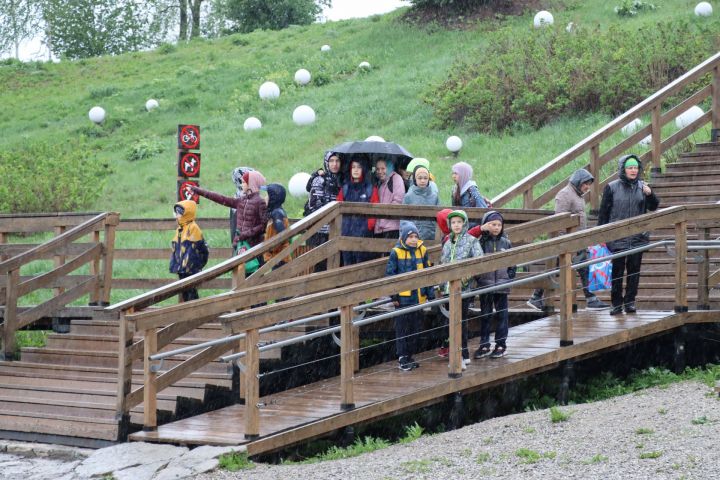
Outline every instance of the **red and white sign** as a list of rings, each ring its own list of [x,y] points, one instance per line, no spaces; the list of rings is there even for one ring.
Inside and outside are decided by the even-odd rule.
[[[187,200],[192,200],[197,203],[199,203],[199,195],[193,192],[190,188],[190,186],[199,186],[199,183],[197,181],[186,180],[182,181],[178,181],[178,201]]]
[[[192,178],[197,178],[200,176],[201,158],[201,154],[193,152],[179,151],[178,154],[178,176]]]
[[[184,150],[200,150],[200,129],[199,125],[178,125],[178,148]]]

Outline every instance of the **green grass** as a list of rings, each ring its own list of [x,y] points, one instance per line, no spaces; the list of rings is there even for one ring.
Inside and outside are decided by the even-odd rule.
[[[363,139],[372,133],[402,144],[416,155],[430,158],[441,190],[441,201],[448,202],[451,163],[443,142],[449,134],[459,134],[465,142],[459,158],[473,164],[482,193],[493,196],[610,120],[602,114],[563,119],[538,131],[516,131],[501,136],[481,135],[459,127],[450,131],[429,128],[433,111],[420,100],[430,87],[442,80],[458,55],[487,43],[487,32],[500,24],[496,21],[481,22],[475,29],[449,30],[416,27],[399,21],[400,12],[377,17],[294,27],[279,32],[261,31],[209,41],[201,39],[172,48],[165,46],[154,51],[52,64],[37,63],[0,66],[1,99],[5,114],[0,123],[4,133],[0,145],[6,151],[30,141],[66,142],[86,135],[99,160],[109,164],[114,172],[93,210],[117,210],[125,217],[165,217],[175,197],[175,135],[177,123],[197,123],[202,126],[203,186],[229,194],[233,189],[228,172],[237,165],[251,165],[262,170],[268,180],[284,183],[298,170],[309,171],[319,166],[324,149],[348,139]],[[613,13],[613,2],[550,1],[548,5],[559,25],[571,22],[607,27],[616,22],[632,28],[672,16],[693,18],[692,9],[684,0],[663,1],[661,9],[626,20]],[[314,107],[318,121],[310,127],[296,127],[290,118],[294,108],[302,103]],[[275,102],[262,102],[257,95],[258,85],[269,79],[279,84],[282,94]],[[298,68],[307,68],[322,85],[296,86],[291,79]],[[93,105],[101,105],[109,113],[104,126],[91,126],[86,114]],[[522,16],[506,18],[502,24],[517,30],[532,28],[532,11]],[[199,217],[226,215],[226,209],[202,201]],[[242,123],[249,115],[261,118],[263,129],[244,133]],[[294,198],[288,202],[288,213],[298,216],[303,202]],[[143,107],[148,98],[158,99],[161,108],[149,113]],[[365,59],[374,67],[367,73],[357,71],[357,65]],[[330,43],[334,49],[327,55],[318,50],[321,44]]]
[[[558,423],[568,421],[571,415],[571,412],[565,412],[561,410],[558,407],[554,406],[550,408],[550,418],[553,423]]]
[[[649,428],[639,428],[635,430],[635,433],[639,435],[646,435],[653,434],[654,432],[654,430]]]
[[[583,463],[586,464],[593,464],[604,463],[608,461],[608,457],[604,455],[600,454],[595,455],[589,459],[584,461]]]
[[[642,452],[639,456],[640,459],[653,459],[658,458],[662,456],[663,452],[659,451],[650,451],[648,452]]]
[[[542,453],[529,449],[525,448],[521,448],[515,451],[515,456],[520,458],[522,463],[529,464],[537,463],[544,458],[547,459],[554,459],[556,456],[556,452],[551,451],[551,452]]]
[[[703,416],[693,419],[691,423],[694,425],[703,425],[708,423],[711,421],[706,417],[708,416],[703,415]]]
[[[255,464],[251,461],[250,461],[246,452],[241,453],[237,452],[233,452],[228,454],[224,454],[219,457],[219,468],[233,472],[243,470],[249,470],[255,468]]]
[[[18,349],[25,347],[44,347],[46,344],[48,335],[53,331],[43,330],[22,330],[16,332],[16,344]]]

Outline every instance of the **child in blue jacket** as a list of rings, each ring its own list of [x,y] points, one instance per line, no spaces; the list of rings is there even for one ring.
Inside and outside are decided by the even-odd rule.
[[[388,276],[420,270],[431,266],[426,249],[419,237],[418,227],[412,222],[401,221],[400,226],[400,238],[390,253],[386,267],[386,276]],[[420,329],[420,319],[417,311],[395,317],[396,348],[398,357],[399,368],[404,371],[409,371],[420,366],[412,356],[416,352],[417,336]],[[393,302],[396,308],[406,307],[423,303],[434,298],[434,287],[423,287],[417,289],[400,292],[392,296]]]
[[[197,205],[193,200],[184,200],[174,205],[174,214],[178,224],[172,243],[172,253],[169,266],[170,272],[178,274],[179,279],[183,279],[201,271],[208,261],[209,251],[201,230],[195,221]],[[200,298],[196,288],[189,288],[182,292],[182,301],[188,301]]]

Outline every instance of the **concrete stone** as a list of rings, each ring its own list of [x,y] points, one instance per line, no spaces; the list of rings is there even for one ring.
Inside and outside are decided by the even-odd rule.
[[[27,480],[42,480],[62,478],[74,478],[74,468],[81,463],[79,460],[72,462],[44,460],[32,462],[31,470],[29,470],[30,475],[23,477]]]
[[[112,473],[115,480],[152,480],[158,471],[162,469],[167,465],[167,461],[159,461],[128,468],[121,470],[117,470]]]
[[[98,450],[79,465],[75,470],[78,475],[88,477],[99,476],[137,466],[159,462],[167,462],[186,453],[188,449],[184,447],[177,447],[170,445],[134,442],[116,445]]]
[[[153,480],[174,480],[193,477],[199,474],[213,470],[219,465],[218,457],[224,454],[246,450],[245,446],[229,447],[202,446],[189,451],[181,457],[173,459],[166,468],[158,473]]]

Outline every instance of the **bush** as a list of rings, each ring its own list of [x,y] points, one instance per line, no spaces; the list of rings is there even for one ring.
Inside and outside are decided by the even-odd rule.
[[[163,152],[165,148],[161,141],[156,138],[143,138],[134,142],[126,156],[127,161],[138,161],[150,158]]]
[[[563,27],[528,30],[523,35],[507,28],[496,32],[485,50],[472,52],[452,68],[447,79],[426,95],[426,102],[434,106],[437,126],[448,127],[462,123],[473,129],[483,132],[502,131],[512,126],[527,125],[537,128],[560,116],[582,112],[599,112],[615,115],[626,110],[699,63],[717,50],[719,21],[693,23],[683,20],[629,30],[613,26],[607,31],[581,28],[569,35]]]
[[[0,213],[20,213],[70,211],[84,209],[92,206],[102,192],[107,177],[111,172],[107,165],[103,165],[91,156],[89,148],[81,142],[52,145],[44,143],[29,144],[17,150],[0,151]]]

